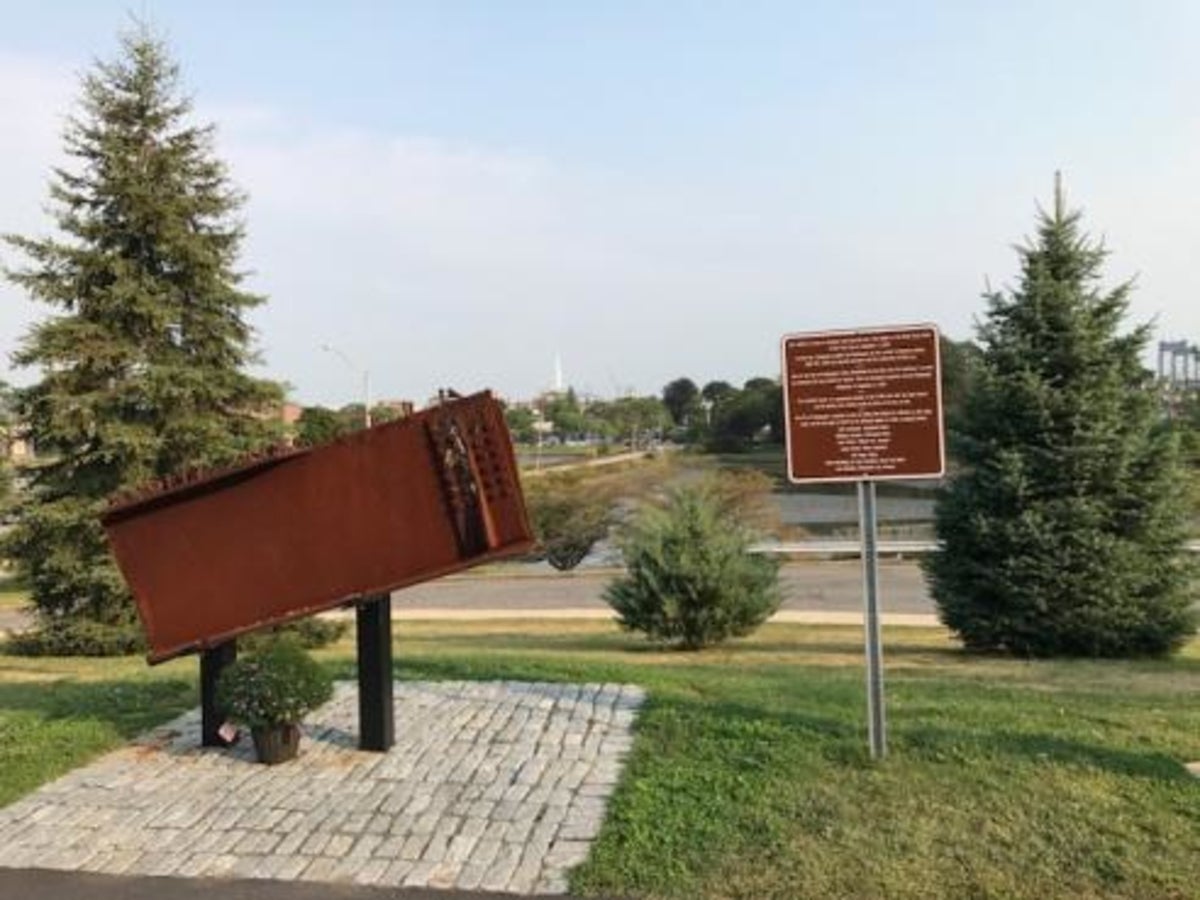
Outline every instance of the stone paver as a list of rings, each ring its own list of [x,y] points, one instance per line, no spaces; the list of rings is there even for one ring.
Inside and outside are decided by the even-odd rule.
[[[354,684],[338,683],[333,700],[308,718],[299,759],[273,768],[255,764],[248,736],[230,750],[200,749],[198,709],[0,810],[0,867],[57,869],[115,874],[279,879],[368,885],[491,889],[519,893],[555,893],[563,890],[568,870],[586,858],[632,741],[631,726],[645,695],[639,687],[615,684],[580,685],[512,682],[395,683],[396,744],[386,755],[357,751],[357,698]]]

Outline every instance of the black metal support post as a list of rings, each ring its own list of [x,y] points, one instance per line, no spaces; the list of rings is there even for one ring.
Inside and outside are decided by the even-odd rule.
[[[394,743],[393,679],[392,667],[391,600],[389,595],[382,595],[361,603],[356,610],[357,656],[359,700],[360,750],[387,751]]]
[[[216,698],[216,689],[217,681],[222,671],[237,659],[237,646],[235,640],[231,640],[207,650],[202,651],[200,655],[200,676],[202,723],[202,745],[206,747],[226,747],[230,742],[221,736],[220,729],[225,720],[224,711],[219,708]]]

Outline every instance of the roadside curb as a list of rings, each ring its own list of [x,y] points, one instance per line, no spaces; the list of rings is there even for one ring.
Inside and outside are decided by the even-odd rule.
[[[448,609],[433,607],[413,607],[393,606],[392,619],[402,621],[547,620],[565,620],[616,621],[616,616],[610,609],[541,609],[537,608],[497,609]],[[767,624],[863,625],[862,613],[855,612],[784,610],[767,619]],[[882,615],[882,625],[892,627],[942,627],[935,614],[886,614]],[[351,611],[339,610],[330,615],[349,618]]]
[[[553,609],[531,608],[455,609],[433,607],[408,607],[393,605],[392,615],[393,621],[447,621],[519,621],[542,620],[581,621],[616,621],[616,616],[610,609]],[[767,619],[767,624],[796,624],[854,626],[863,625],[862,613],[812,610],[784,610]],[[935,614],[921,614],[883,613],[882,624],[887,627],[915,627],[934,628],[943,627]],[[318,614],[322,618],[337,620],[349,620],[355,615],[352,609],[339,609]],[[0,626],[0,639],[6,639],[17,632]]]

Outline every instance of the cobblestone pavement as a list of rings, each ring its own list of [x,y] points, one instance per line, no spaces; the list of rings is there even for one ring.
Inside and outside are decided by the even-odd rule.
[[[396,682],[397,744],[386,754],[357,751],[357,692],[353,684],[339,683],[332,701],[308,717],[299,760],[273,767],[255,764],[248,736],[230,751],[199,748],[199,710],[195,710],[0,810],[0,867],[53,869],[119,874],[286,879],[388,886],[420,886],[536,893],[565,892],[567,871],[586,857],[632,742],[631,725],[644,696],[640,687],[612,684],[569,685],[513,682]]]

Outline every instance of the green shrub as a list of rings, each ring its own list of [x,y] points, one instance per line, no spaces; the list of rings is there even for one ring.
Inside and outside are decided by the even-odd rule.
[[[252,729],[287,723],[298,723],[305,714],[328,701],[332,695],[332,680],[328,673],[302,649],[293,638],[282,637],[237,660],[223,671],[218,681],[217,696],[218,703],[232,719]]]
[[[45,622],[32,629],[12,634],[0,647],[0,651],[13,655],[36,657],[74,656],[89,657],[123,656],[144,653],[147,648],[143,633],[137,625],[111,625],[80,618],[65,618]],[[268,646],[280,637],[288,637],[304,649],[317,649],[339,641],[349,630],[349,622],[310,617],[256,632],[239,639],[239,648],[252,654]]]
[[[661,505],[644,507],[621,541],[627,572],[606,587],[605,598],[618,614],[622,627],[645,633],[649,638],[692,650],[751,632],[777,610],[780,602],[777,561],[747,553],[755,535],[712,482],[673,490]]]
[[[3,652],[15,655],[35,657],[63,656],[106,657],[138,654],[146,651],[146,644],[141,629],[134,625],[111,625],[80,618],[45,621],[36,628],[11,635],[3,645]]]
[[[254,632],[239,639],[238,644],[242,650],[252,653],[264,648],[280,637],[287,637],[292,639],[304,649],[318,649],[334,643],[341,639],[349,629],[349,622],[341,619],[328,619],[308,616],[285,624],[271,627]]]
[[[606,536],[611,522],[612,502],[609,492],[585,481],[576,475],[551,475],[531,482],[525,493],[540,554],[557,570],[566,571],[574,568],[584,559],[598,541]]]

